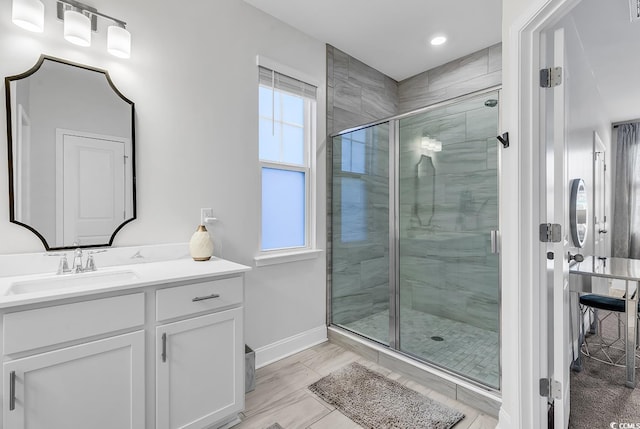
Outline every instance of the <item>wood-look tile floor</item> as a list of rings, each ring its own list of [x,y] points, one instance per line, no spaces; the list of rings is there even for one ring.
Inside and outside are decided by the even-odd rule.
[[[233,429],[264,429],[277,422],[285,429],[356,429],[361,427],[342,414],[333,406],[325,402],[307,389],[308,385],[349,363],[356,361],[433,399],[464,413],[466,417],[453,428],[456,429],[493,429],[497,424],[496,419],[457,401],[432,390],[404,376],[389,370],[333,343],[326,342],[259,369],[256,372],[256,389],[246,395],[246,408],[242,416],[242,422]]]

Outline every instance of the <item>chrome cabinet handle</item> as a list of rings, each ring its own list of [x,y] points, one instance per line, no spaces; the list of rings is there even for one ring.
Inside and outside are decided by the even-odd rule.
[[[10,383],[9,390],[9,410],[11,411],[15,410],[15,382],[16,376],[15,371],[11,371],[10,373],[10,377],[9,382]]]
[[[166,362],[167,353],[166,352],[166,333],[163,333],[162,336],[162,352],[161,354],[162,362]]]
[[[202,301],[205,300],[218,298],[221,296],[218,294],[214,294],[216,293],[207,296],[197,297],[196,297],[192,299],[192,302]]]

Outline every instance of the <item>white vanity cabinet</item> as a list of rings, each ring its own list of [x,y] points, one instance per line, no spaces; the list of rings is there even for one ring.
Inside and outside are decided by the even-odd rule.
[[[194,277],[194,270],[205,270],[207,266],[184,261],[185,276],[134,285],[118,290],[103,290],[59,298],[3,305],[0,296],[0,340],[2,360],[2,429],[203,429],[227,427],[239,422],[238,415],[244,408],[244,337],[243,328],[244,272],[249,268],[222,260],[226,268]]]
[[[225,422],[244,409],[244,353],[243,330],[243,287],[241,278],[236,277],[159,290],[156,295],[157,319],[161,321],[177,317],[188,317],[182,320],[156,326],[156,429],[198,429]],[[210,314],[201,315],[204,310]]]
[[[145,429],[145,378],[144,363],[145,334],[141,328],[144,323],[144,295],[135,294],[14,312],[3,315],[3,428],[19,429],[87,428],[98,429]],[[131,332],[63,347],[59,345],[120,330],[138,329]]]
[[[137,331],[132,333],[6,362],[3,366],[4,390],[4,427],[16,429],[88,428],[97,429],[129,428],[144,429],[144,331]]]

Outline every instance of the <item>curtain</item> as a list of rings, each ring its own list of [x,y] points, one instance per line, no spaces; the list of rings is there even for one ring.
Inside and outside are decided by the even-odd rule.
[[[618,126],[615,167],[615,177],[613,190],[614,204],[612,236],[612,256],[636,259],[640,259],[640,123],[631,123]]]

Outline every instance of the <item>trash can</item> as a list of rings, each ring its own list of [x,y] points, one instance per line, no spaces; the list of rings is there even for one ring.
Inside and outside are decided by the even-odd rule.
[[[249,346],[245,344],[245,393],[255,390],[255,352]]]

